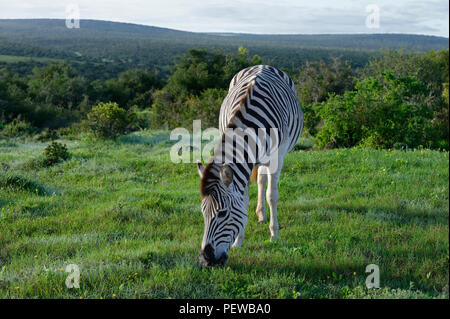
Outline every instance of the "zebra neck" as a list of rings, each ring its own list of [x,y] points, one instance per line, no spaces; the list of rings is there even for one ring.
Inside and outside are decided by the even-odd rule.
[[[252,169],[254,165],[255,164],[247,163],[240,163],[238,164],[229,164],[233,171],[233,182],[237,191],[238,191],[242,194],[246,194],[247,193]]]
[[[224,141],[216,148],[212,161],[220,166],[218,170],[219,174],[218,178],[220,178],[220,167],[225,164],[229,166],[233,172],[233,182],[237,191],[238,191],[242,194],[246,194],[249,183],[252,170],[255,165],[253,160],[241,160],[247,158],[254,158],[251,154],[247,154],[247,150],[243,151],[238,150],[241,148],[229,148],[233,150],[232,152],[225,152],[225,150],[228,150]]]

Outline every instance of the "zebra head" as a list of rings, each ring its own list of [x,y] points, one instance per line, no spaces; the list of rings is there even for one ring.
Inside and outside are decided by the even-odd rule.
[[[204,219],[204,231],[199,261],[200,267],[205,267],[219,265],[224,265],[228,257],[227,253],[234,241],[236,237],[242,229],[243,222],[236,219],[236,213],[242,205],[243,195],[236,191],[233,181],[233,171],[227,164],[221,165],[213,163],[208,164],[206,168],[200,163],[198,163],[198,171],[202,180],[201,184],[202,202],[201,206]]]

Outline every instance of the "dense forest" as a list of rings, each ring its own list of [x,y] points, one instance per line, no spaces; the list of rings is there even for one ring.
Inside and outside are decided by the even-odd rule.
[[[239,34],[225,35],[192,33],[159,28],[101,21],[81,21],[81,29],[66,29],[63,20],[0,20],[0,135],[5,138],[29,135],[41,138],[74,135],[85,132],[92,132],[103,137],[112,137],[129,131],[148,128],[173,128],[179,126],[191,127],[193,119],[201,119],[203,128],[217,125],[218,110],[226,94],[229,82],[236,72],[250,65],[270,64],[285,70],[294,80],[305,117],[305,134],[314,139],[318,148],[350,147],[356,145],[379,148],[394,148],[423,147],[449,150],[448,100],[449,64],[448,38],[407,35],[253,35]]]
[[[379,54],[379,49],[403,49],[423,52],[448,48],[448,39],[432,36],[397,34],[312,35],[271,35],[194,33],[141,25],[105,21],[81,20],[79,29],[67,29],[63,19],[2,19],[0,23],[0,66],[6,66],[14,73],[26,74],[31,73],[32,69],[37,63],[41,66],[45,64],[62,61],[70,65],[79,74],[90,79],[107,79],[117,76],[120,72],[135,68],[160,73],[167,78],[175,57],[183,55],[191,48],[218,50],[226,54],[233,53],[241,46],[262,57],[266,63],[277,67],[292,68],[299,67],[308,61],[321,59],[329,63],[333,57],[342,57],[349,61],[353,67],[363,67],[371,57]],[[26,58],[33,57],[32,61]]]

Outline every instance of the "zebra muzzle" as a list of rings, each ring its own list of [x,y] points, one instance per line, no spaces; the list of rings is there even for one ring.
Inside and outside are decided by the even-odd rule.
[[[226,252],[222,253],[222,255],[218,258],[215,257],[215,255],[214,248],[209,244],[207,244],[201,253],[199,259],[199,264],[201,268],[206,267],[211,267],[219,265],[224,265],[228,258],[228,256]]]

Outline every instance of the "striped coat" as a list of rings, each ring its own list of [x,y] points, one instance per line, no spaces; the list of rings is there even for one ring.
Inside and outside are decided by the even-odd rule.
[[[271,66],[259,65],[244,69],[235,75],[230,84],[229,91],[221,106],[219,121],[219,128],[222,138],[206,168],[198,162],[198,169],[201,179],[202,210],[204,217],[205,225],[200,262],[201,266],[208,266],[226,263],[228,249],[233,245],[238,247],[242,242],[247,219],[248,197],[248,186],[252,170],[258,173],[258,204],[257,213],[259,221],[265,221],[264,196],[265,185],[268,181],[267,200],[271,210],[270,229],[273,239],[277,239],[278,224],[276,214],[276,207],[278,199],[278,180],[284,157],[295,145],[301,133],[303,125],[303,115],[293,82],[285,73]],[[277,164],[275,170],[270,170],[268,157],[266,156],[267,150],[276,150],[275,157]],[[242,139],[233,139],[235,132],[244,132]],[[265,138],[261,138],[261,132],[265,133]]]

